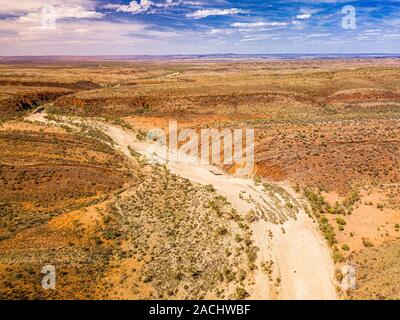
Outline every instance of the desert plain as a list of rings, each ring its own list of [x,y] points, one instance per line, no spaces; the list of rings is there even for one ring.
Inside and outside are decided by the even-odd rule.
[[[0,59],[0,274],[0,299],[399,299],[400,233],[400,62],[397,58],[310,59],[138,59],[115,61],[91,58],[26,60]],[[155,128],[167,129],[170,120],[177,121],[179,128],[255,129],[255,169],[244,177],[236,165],[153,164],[144,156],[146,131]],[[56,289],[46,290],[42,287],[42,267],[53,265],[56,271]],[[355,269],[355,287],[344,288],[345,270],[349,265]]]

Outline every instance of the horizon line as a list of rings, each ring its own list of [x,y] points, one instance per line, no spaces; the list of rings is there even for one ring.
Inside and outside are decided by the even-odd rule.
[[[150,56],[154,57],[167,56],[211,56],[216,55],[223,56],[227,55],[250,56],[262,55],[266,56],[289,55],[319,55],[323,56],[334,55],[400,55],[400,52],[386,53],[373,52],[369,53],[194,53],[172,54],[89,54],[85,55],[71,54],[49,54],[27,55],[0,55],[1,58],[6,57],[100,57],[133,57]]]

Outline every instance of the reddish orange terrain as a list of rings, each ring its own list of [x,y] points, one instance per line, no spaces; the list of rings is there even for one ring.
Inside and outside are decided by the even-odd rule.
[[[132,159],[127,157],[105,132],[91,125],[94,119],[134,132],[139,140],[143,140],[147,130],[155,127],[168,128],[168,120],[176,120],[181,128],[251,128],[255,130],[255,167],[250,178],[259,183],[277,182],[290,186],[305,205],[331,250],[337,283],[341,281],[341,267],[350,263],[357,267],[357,284],[355,290],[338,290],[338,297],[345,299],[399,299],[400,199],[400,61],[396,59],[323,60],[157,61],[24,63],[0,63],[0,299],[199,299],[203,298],[236,299],[252,298],[258,271],[268,275],[279,297],[279,281],[269,260],[260,263],[251,232],[252,216],[242,217],[212,187],[196,184],[172,173],[164,167],[149,165],[131,149]],[[57,265],[59,290],[43,290],[41,268],[48,264]],[[46,112],[50,122],[37,122],[25,119],[34,112]],[[59,120],[66,117],[79,117],[80,122],[72,128]],[[225,166],[224,170],[234,176],[237,166]]]

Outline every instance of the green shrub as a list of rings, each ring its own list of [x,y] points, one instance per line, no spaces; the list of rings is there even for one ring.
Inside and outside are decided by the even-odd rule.
[[[337,224],[341,225],[342,226],[346,225],[346,221],[342,218],[341,217],[337,217],[336,220]]]
[[[350,249],[349,245],[345,244],[342,245],[342,250],[347,251],[351,250]]]
[[[242,300],[249,296],[249,295],[245,289],[241,287],[237,287],[236,290],[234,297],[235,300]]]
[[[362,238],[362,244],[366,247],[373,247],[372,241],[371,243],[370,240],[366,238]]]
[[[213,185],[209,184],[210,185],[206,185],[205,188],[207,192],[215,192],[216,191]]]
[[[251,223],[255,221],[256,219],[256,215],[254,211],[253,210],[249,211],[246,215],[245,218],[247,221],[247,222]]]
[[[343,256],[340,252],[336,246],[333,249],[333,257],[334,263],[339,263],[344,261],[345,260]]]

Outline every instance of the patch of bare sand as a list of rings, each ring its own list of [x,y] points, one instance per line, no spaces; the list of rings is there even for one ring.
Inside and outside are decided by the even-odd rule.
[[[342,247],[343,244],[347,244],[351,251],[358,251],[364,249],[363,239],[366,239],[374,245],[378,246],[388,241],[394,240],[400,237],[400,231],[396,231],[395,225],[400,223],[400,210],[389,208],[385,206],[378,208],[381,204],[387,202],[387,196],[376,190],[369,194],[365,191],[361,192],[361,200],[357,207],[354,209],[350,215],[342,216],[346,223],[343,231],[339,231],[336,221],[337,215],[326,215],[332,225],[334,226],[338,243],[338,247]],[[342,200],[336,193],[331,192],[324,197],[332,206],[337,201]]]

